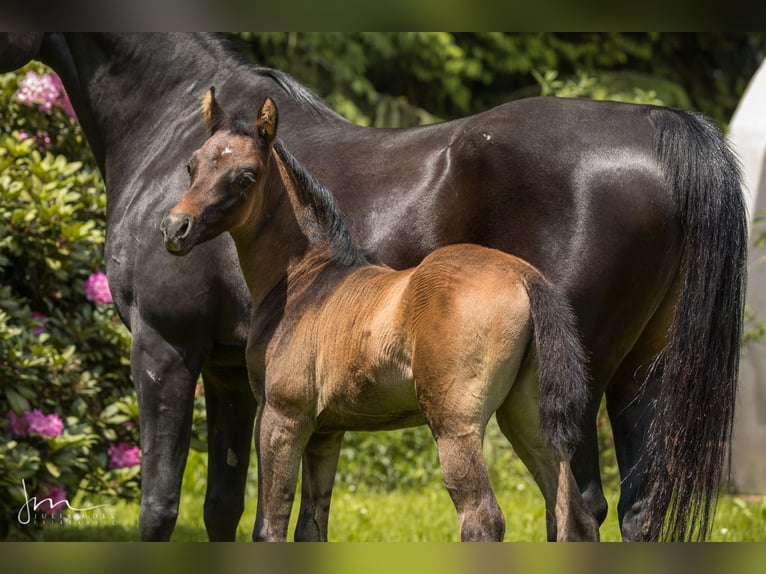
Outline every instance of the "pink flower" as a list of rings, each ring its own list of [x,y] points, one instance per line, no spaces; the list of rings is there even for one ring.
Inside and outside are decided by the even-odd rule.
[[[99,271],[90,275],[87,280],[84,287],[86,298],[98,304],[107,304],[112,303],[113,299],[110,291],[107,277],[104,273]]]
[[[58,414],[44,415],[38,408],[25,412],[24,417],[28,425],[29,432],[37,434],[46,438],[54,438],[60,436],[64,426],[62,421]]]
[[[128,468],[140,464],[140,451],[139,447],[131,445],[127,443],[120,443],[116,444],[111,444],[108,449],[108,453],[110,457],[110,468]]]
[[[16,415],[13,411],[9,411],[6,413],[6,417],[9,422],[8,427],[12,434],[18,437],[26,437],[28,434],[28,423],[25,417]]]
[[[47,326],[47,316],[41,312],[33,311],[30,314],[30,318],[38,325],[34,328],[33,333],[34,336],[38,336],[44,332]]]
[[[61,106],[64,111],[73,118],[75,117],[74,111],[60,79],[56,74],[38,74],[33,71],[28,71],[24,79],[20,83],[19,88],[14,96],[17,101],[31,107],[37,106],[40,111],[50,112],[55,104]]]
[[[57,102],[60,96],[60,90],[51,74],[38,74],[33,71],[27,71],[25,78],[21,82],[18,90],[15,95],[15,99],[20,102],[31,107],[37,105],[39,110],[48,112],[52,109],[53,104]]]
[[[67,507],[67,493],[63,487],[48,484],[43,486],[37,493],[35,497],[36,501],[34,509],[49,515],[54,515],[59,513]]]
[[[19,141],[24,141],[32,138],[38,145],[38,150],[43,154],[52,142],[49,132],[42,130],[37,130],[35,135],[31,136],[26,130],[20,129],[18,132]]]

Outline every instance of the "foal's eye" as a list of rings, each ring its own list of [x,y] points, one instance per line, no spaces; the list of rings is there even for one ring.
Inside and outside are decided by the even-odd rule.
[[[191,176],[192,174],[193,168],[192,163],[193,162],[189,161],[186,166],[186,170],[188,175]]]
[[[245,189],[251,186],[255,181],[255,175],[250,172],[246,172],[239,174],[235,180],[236,186],[242,189]]]

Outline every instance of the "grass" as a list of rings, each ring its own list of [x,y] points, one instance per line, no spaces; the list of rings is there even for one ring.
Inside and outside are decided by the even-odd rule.
[[[457,519],[449,496],[438,480],[420,489],[404,488],[389,492],[363,485],[338,484],[334,492],[328,535],[332,541],[355,542],[421,542],[456,541],[458,537]],[[506,541],[542,541],[546,539],[542,498],[534,483],[518,460],[513,457],[500,470],[494,465],[490,466],[495,491],[506,518]],[[65,524],[47,524],[42,539],[49,541],[137,541],[138,504],[119,503],[92,516],[82,513],[79,521],[67,519]],[[766,541],[766,499],[762,497],[745,497],[722,494],[712,532],[711,541]],[[172,541],[206,541],[202,510],[206,477],[206,455],[192,450],[184,478],[179,520]],[[620,541],[616,510],[618,490],[615,480],[605,487],[610,509],[609,516],[601,528],[601,540]],[[254,469],[251,467],[251,478],[248,488],[245,511],[237,533],[237,541],[249,541],[255,515],[256,495]],[[297,505],[293,512],[293,526],[297,511]]]

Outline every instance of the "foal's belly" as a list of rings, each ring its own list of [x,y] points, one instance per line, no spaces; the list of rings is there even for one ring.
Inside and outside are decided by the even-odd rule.
[[[406,372],[387,372],[377,373],[374,379],[356,376],[334,385],[330,391],[325,393],[320,402],[316,421],[318,430],[337,430],[360,431],[390,430],[417,426],[425,424],[416,396],[414,382],[411,371]]]

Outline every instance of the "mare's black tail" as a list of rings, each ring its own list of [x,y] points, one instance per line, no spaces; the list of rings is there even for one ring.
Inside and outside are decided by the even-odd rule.
[[[725,465],[733,421],[744,301],[747,234],[746,212],[740,186],[739,168],[721,133],[703,117],[691,113],[655,109],[649,113],[657,128],[657,153],[669,185],[674,190],[679,219],[683,233],[683,250],[679,299],[665,350],[658,358],[649,375],[651,386],[657,393],[644,450],[647,471],[643,485],[650,495],[648,531],[649,537],[682,540],[705,538],[709,530]]]

